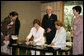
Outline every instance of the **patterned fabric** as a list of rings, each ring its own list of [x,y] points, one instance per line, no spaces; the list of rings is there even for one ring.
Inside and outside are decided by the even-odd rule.
[[[83,20],[82,16],[79,16],[75,18],[72,22],[72,29],[74,33],[73,40],[73,55],[83,54]]]
[[[4,42],[4,37],[2,31],[1,33],[1,45],[2,47],[4,45],[3,40]]]
[[[15,30],[15,23],[9,18],[11,17],[6,17],[2,22],[2,26],[1,30],[3,34],[3,35],[10,34],[8,35],[14,34]]]

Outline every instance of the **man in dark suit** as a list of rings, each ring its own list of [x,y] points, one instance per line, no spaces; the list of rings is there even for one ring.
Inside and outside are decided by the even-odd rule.
[[[50,44],[55,36],[56,30],[55,25],[55,21],[57,21],[57,16],[55,14],[51,14],[51,8],[52,7],[48,6],[47,5],[46,12],[48,14],[44,15],[42,22],[42,26],[45,30],[46,42],[46,44]]]

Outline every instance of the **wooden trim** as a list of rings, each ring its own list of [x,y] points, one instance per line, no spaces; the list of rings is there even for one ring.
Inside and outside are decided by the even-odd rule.
[[[41,13],[41,2],[40,5],[40,21],[42,24]]]
[[[57,50],[57,55],[59,55],[59,52]]]
[[[62,21],[64,24],[64,1],[62,1]]]
[[[10,47],[11,49],[11,56],[12,54],[12,47]]]
[[[57,1],[56,3],[56,16],[57,14]],[[57,18],[58,20],[58,15]]]
[[[63,22],[64,17],[63,16],[64,11],[63,13],[64,10],[64,6],[63,3],[64,5],[63,1],[60,1],[60,21]]]
[[[25,40],[18,40],[18,43],[22,42],[20,43],[25,43]]]
[[[65,52],[63,52],[63,55],[65,55]]]
[[[60,20],[62,23],[62,5],[61,7],[62,4],[60,0]]]
[[[19,54],[19,47],[18,49],[18,56]]]
[[[41,3],[46,3],[53,2],[55,1],[41,1]]]
[[[26,56],[28,54],[28,50],[26,50]]]
[[[68,55],[70,55],[70,51],[68,51]]]

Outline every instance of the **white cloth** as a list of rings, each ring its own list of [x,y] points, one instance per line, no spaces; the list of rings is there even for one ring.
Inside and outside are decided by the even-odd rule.
[[[53,53],[50,53],[46,52],[45,55],[53,55]]]
[[[48,14],[48,15],[50,19],[51,14],[52,13]]]
[[[52,42],[52,44],[53,42],[55,46],[60,48],[64,48],[66,45],[66,30],[62,27],[58,30],[57,31],[55,37]]]
[[[33,34],[35,44],[38,45],[43,45],[45,42],[44,33],[44,29],[41,27],[40,26],[37,32],[35,27],[33,27],[30,32],[28,36],[27,37],[29,40],[32,36]],[[33,50],[31,50],[31,54],[34,55],[35,55],[35,51]],[[36,51],[36,55],[40,55],[40,52],[38,51]]]
[[[1,36],[3,36],[3,33],[1,31]]]
[[[6,40],[3,41],[4,45],[2,46],[1,47],[1,52],[2,52],[6,53],[10,55],[10,49],[8,47],[9,41],[4,41]]]
[[[34,41],[36,44],[37,45],[43,45],[45,43],[44,34],[44,29],[41,27],[39,27],[38,32],[35,27],[33,27],[30,32],[28,36],[26,37],[29,39],[33,36],[34,37]]]
[[[33,50],[31,50],[31,55],[35,55],[35,51]],[[36,51],[36,55],[40,55],[40,51]]]
[[[62,26],[60,29],[56,31],[56,33],[55,37],[52,42],[53,44],[54,42],[54,46],[52,47],[62,48],[66,47],[66,31]],[[48,52],[46,52],[45,55],[52,55]]]

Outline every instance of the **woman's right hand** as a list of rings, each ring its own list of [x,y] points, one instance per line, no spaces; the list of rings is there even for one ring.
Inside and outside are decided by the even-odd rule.
[[[30,44],[33,44],[35,42],[33,41],[29,41]]]
[[[75,32],[71,31],[71,37],[73,37],[74,33]]]
[[[47,28],[47,33],[48,33],[52,30],[50,28]]]
[[[50,46],[54,46],[54,44],[52,43],[50,44],[48,45]]]
[[[27,42],[29,42],[29,39],[27,38],[24,40]]]

